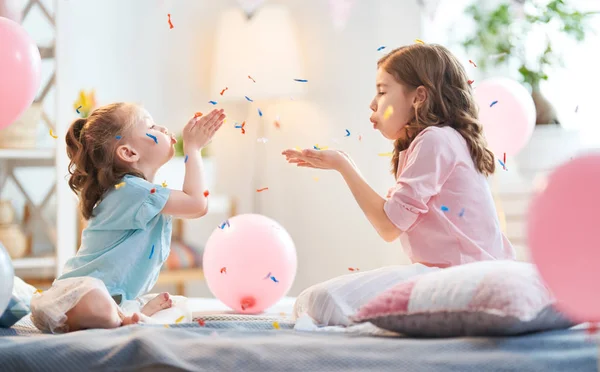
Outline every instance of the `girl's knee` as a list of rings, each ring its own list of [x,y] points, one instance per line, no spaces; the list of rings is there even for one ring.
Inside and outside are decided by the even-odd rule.
[[[100,289],[93,289],[82,297],[80,301],[70,310],[67,313],[67,323],[70,331],[92,328],[115,328],[121,326],[121,318],[116,304],[110,296],[107,291]]]

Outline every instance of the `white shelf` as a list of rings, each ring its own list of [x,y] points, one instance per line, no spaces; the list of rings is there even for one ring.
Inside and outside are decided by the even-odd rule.
[[[12,260],[12,263],[15,270],[34,269],[51,268],[55,268],[56,264],[56,257],[32,257],[30,258],[25,258]]]
[[[50,160],[55,158],[55,149],[51,148],[46,149],[0,149],[0,159],[18,159],[16,160],[25,159],[35,159]]]

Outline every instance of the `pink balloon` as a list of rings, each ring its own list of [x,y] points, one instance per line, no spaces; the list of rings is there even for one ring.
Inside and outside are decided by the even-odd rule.
[[[557,299],[557,307],[574,320],[580,322],[590,321],[600,322],[600,297],[597,290],[600,279],[600,249],[598,241],[600,202],[600,154],[580,156],[560,166],[549,175],[545,189],[535,196],[530,206],[528,217],[528,243],[531,253],[532,260],[537,266],[542,277]]]
[[[508,155],[515,155],[529,142],[535,126],[536,116],[535,106],[530,94],[522,85],[513,80],[505,78],[491,78],[483,81],[476,86],[474,95],[479,108],[479,119],[483,126],[488,145],[497,158],[502,158],[504,153]]]
[[[7,127],[15,121],[32,103],[40,86],[41,78],[41,57],[36,44],[26,31],[18,24],[6,18],[0,17],[0,129]]]
[[[203,257],[203,270],[209,288],[215,297],[231,308],[242,313],[254,314],[259,313],[272,306],[289,291],[296,275],[297,259],[295,247],[291,237],[278,223],[267,217],[255,214],[245,214],[233,217],[224,225],[213,232],[207,242]]]

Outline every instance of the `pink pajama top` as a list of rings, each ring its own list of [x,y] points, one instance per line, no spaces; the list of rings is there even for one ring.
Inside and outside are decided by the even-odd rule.
[[[466,142],[457,131],[450,127],[428,127],[417,136],[408,148],[400,154],[396,185],[390,189],[384,209],[388,217],[402,232],[400,239],[404,250],[413,263],[419,262],[427,265],[445,267],[485,260],[515,259],[515,253],[511,244],[501,231],[493,199],[485,176],[476,170]]]

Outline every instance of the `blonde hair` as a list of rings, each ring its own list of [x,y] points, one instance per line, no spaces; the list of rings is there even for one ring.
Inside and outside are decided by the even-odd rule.
[[[75,120],[71,125],[66,136],[67,153],[70,160],[69,169],[70,177],[68,181],[69,186],[79,197],[79,207],[84,218],[88,219],[92,217],[94,208],[108,190],[115,185],[128,173],[145,179],[142,173],[132,168],[126,167],[115,162],[115,151],[118,141],[117,136],[124,136],[134,124],[132,113],[136,110],[136,105],[125,103],[114,103],[99,108],[93,111],[89,117]]]
[[[416,44],[395,49],[378,61],[378,66],[394,77],[396,81],[411,89],[423,86],[427,91],[427,99],[414,107],[414,114],[405,129],[405,137],[395,140],[392,162],[393,174],[397,174],[399,154],[408,148],[416,136],[427,127],[432,126],[442,127],[450,126],[460,133],[465,140],[467,144],[476,169],[487,176],[495,171],[494,155],[487,147],[487,143],[483,135],[483,129],[478,120],[478,111],[466,73],[462,65],[452,53],[443,46],[432,44]]]

